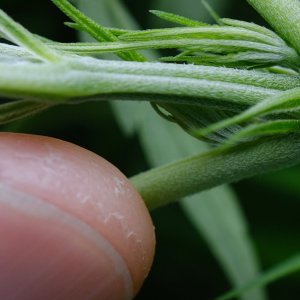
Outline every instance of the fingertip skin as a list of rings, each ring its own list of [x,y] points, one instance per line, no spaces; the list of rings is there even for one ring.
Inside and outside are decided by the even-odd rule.
[[[139,290],[150,269],[154,255],[155,239],[153,225],[148,212],[140,196],[127,179],[118,169],[102,158],[91,152],[73,144],[49,137],[11,133],[0,133],[0,191],[2,185],[25,195],[29,196],[55,208],[63,214],[68,216],[94,231],[114,249],[124,261],[128,269],[132,283],[133,296]]]
[[[49,203],[1,184],[0,189],[0,235],[1,239],[0,254],[0,299],[11,300],[58,300],[107,299],[114,300],[131,299],[134,294],[131,276],[124,260],[108,241],[97,232],[83,222]]]

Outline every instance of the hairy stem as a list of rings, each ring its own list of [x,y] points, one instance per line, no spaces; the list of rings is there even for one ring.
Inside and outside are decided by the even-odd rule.
[[[217,148],[206,153],[187,158],[137,175],[132,178],[133,183],[140,193],[149,209],[153,209],[178,200],[183,197],[198,192],[223,184],[237,181],[247,177],[294,165],[300,162],[300,136],[290,135],[285,137],[267,140],[263,143],[254,143],[228,149]]]
[[[48,101],[52,103],[78,98],[98,97],[98,95],[121,94],[145,94],[190,97],[187,103],[192,104],[219,105],[224,102],[230,105],[249,105],[254,104],[269,96],[277,94],[278,90],[270,89],[243,84],[200,79],[164,76],[146,75],[138,75],[125,73],[105,72],[105,70],[98,72],[84,71],[84,65],[75,65],[71,69],[69,64],[41,65],[25,64],[21,65],[0,64],[1,71],[0,78],[0,95],[40,101]],[[201,99],[207,99],[206,103]],[[182,102],[186,103],[184,99]]]

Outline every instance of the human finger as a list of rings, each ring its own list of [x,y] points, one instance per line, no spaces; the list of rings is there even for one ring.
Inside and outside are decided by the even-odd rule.
[[[104,159],[91,152],[72,144],[48,137],[8,133],[0,133],[0,239],[0,299],[73,299],[130,299],[136,294],[149,271],[153,257],[155,241],[152,222],[145,206],[140,197],[123,174]]]

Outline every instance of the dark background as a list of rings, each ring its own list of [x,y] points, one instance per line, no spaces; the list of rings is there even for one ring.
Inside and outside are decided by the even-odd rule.
[[[155,211],[152,215],[156,227],[157,239],[157,253],[152,271],[137,299],[211,299],[231,288],[229,284],[207,246],[187,219],[183,215],[177,204]],[[300,208],[300,168],[296,167],[291,169],[243,181],[234,185],[235,189],[248,220],[250,229],[263,269],[266,269],[300,251],[300,220],[299,216]],[[132,175],[148,167],[137,137],[125,138],[122,134],[107,103],[97,103],[93,102],[74,106],[59,106],[40,114],[9,125],[1,128],[5,130],[33,133],[56,137],[75,143],[91,150],[101,155],[113,163],[128,176]],[[74,31],[62,25],[66,18],[50,2],[45,0],[41,1],[1,0],[1,7],[18,21],[35,33],[60,41],[76,41],[76,35]],[[296,273],[270,285],[268,288],[270,299],[300,299],[300,274]],[[220,15],[263,23],[253,10],[244,0],[228,1]],[[126,5],[144,28],[153,22],[147,11],[151,8],[156,9],[149,0],[138,1],[126,0]]]

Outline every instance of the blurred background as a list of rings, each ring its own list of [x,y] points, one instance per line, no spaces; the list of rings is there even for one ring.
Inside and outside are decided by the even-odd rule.
[[[232,288],[230,283],[220,265],[206,242],[183,212],[179,204],[174,204],[157,210],[152,213],[157,235],[157,253],[152,271],[137,299],[211,299]],[[245,217],[254,246],[263,270],[267,269],[298,252],[300,248],[300,186],[299,182],[300,166],[286,170],[246,180],[233,185],[233,189],[237,196]],[[78,144],[99,154],[114,164],[129,177],[150,167],[137,134],[127,135],[123,132],[110,105],[106,103],[91,102],[78,105],[62,105],[34,116],[2,127],[1,131],[12,131],[32,133],[55,137]],[[1,0],[1,8],[33,32],[58,41],[68,42],[77,40],[76,32],[62,25],[68,19],[48,0],[41,1]],[[206,10],[198,4],[199,0],[140,0],[124,0],[123,4],[127,7],[142,28],[151,28],[172,26],[148,14],[149,9],[165,10],[203,21],[211,22]],[[263,21],[245,1],[235,0],[215,0],[209,2],[221,16],[253,21],[263,25]],[[296,273],[267,287],[270,299],[300,299],[300,274]]]

